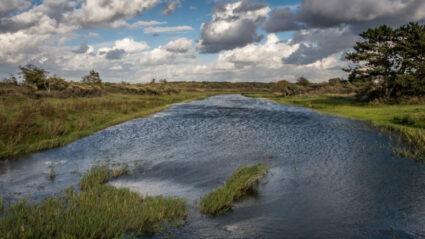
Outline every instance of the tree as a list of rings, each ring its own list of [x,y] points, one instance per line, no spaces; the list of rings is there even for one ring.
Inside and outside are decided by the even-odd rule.
[[[17,86],[18,85],[18,81],[14,74],[10,74],[9,77],[5,77],[3,80],[3,83],[6,84],[13,85]]]
[[[82,83],[89,84],[101,84],[102,81],[101,80],[99,73],[94,70],[91,70],[88,75],[82,77]]]
[[[296,84],[300,85],[301,86],[309,86],[311,84],[309,80],[304,77],[299,77],[296,82]]]
[[[404,25],[398,29],[398,40],[395,49],[396,52],[399,57],[397,62],[399,70],[397,74],[396,84],[400,87],[400,94],[407,95],[425,95],[425,26],[417,23],[409,23],[408,25]]]
[[[363,38],[363,42],[358,42],[354,48],[355,51],[347,53],[346,58],[356,64],[352,69],[351,67],[346,71],[350,72],[349,81],[353,83],[361,84],[365,87],[375,91],[378,95],[386,97],[386,98],[394,96],[395,85],[395,81],[397,73],[397,69],[394,68],[396,60],[396,56],[394,48],[396,37],[396,33],[392,28],[386,25],[381,26],[373,29],[369,29],[359,35]],[[383,89],[386,92],[382,92]]]
[[[328,80],[328,83],[333,86],[342,84],[342,79],[340,78],[332,78]]]
[[[46,70],[39,68],[31,64],[27,64],[26,66],[19,66],[21,73],[20,73],[24,79],[24,84],[34,85],[39,89],[46,89],[45,85],[48,73]]]
[[[361,94],[366,95],[370,98],[380,97],[386,99],[391,99],[406,96],[414,96],[425,95],[425,26],[417,23],[410,23],[395,29],[385,25],[372,29],[370,29],[360,35],[364,40],[354,45],[354,52],[347,53],[346,58],[355,64],[344,70],[349,72],[349,81],[361,87]]]

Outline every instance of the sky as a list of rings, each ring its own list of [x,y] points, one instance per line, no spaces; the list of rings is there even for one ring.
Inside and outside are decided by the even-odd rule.
[[[396,27],[414,21],[425,23],[425,0],[419,0],[142,0],[0,0],[0,78],[6,77],[10,73],[17,73],[19,65],[33,64],[68,80],[78,81],[92,69],[98,71],[104,81],[137,83],[148,82],[153,78],[171,81],[222,81],[239,82],[244,81],[271,82],[286,80],[293,82],[299,77],[303,76],[314,82],[321,82],[336,77],[347,77],[342,70],[348,63],[343,56],[360,40],[358,34],[369,28],[384,24]]]

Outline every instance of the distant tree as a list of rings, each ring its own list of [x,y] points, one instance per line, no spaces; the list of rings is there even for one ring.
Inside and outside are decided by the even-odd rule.
[[[274,92],[278,92],[279,93],[283,96],[292,96],[300,94],[305,93],[305,88],[296,84],[292,83],[289,82],[285,80],[282,80],[275,83],[274,82],[273,90]]]
[[[10,74],[9,77],[5,77],[2,82],[5,84],[14,85],[18,85],[18,81],[14,74]]]
[[[151,84],[155,84],[156,83],[156,79],[154,78],[153,78],[150,83]]]
[[[331,85],[338,85],[342,83],[342,82],[341,78],[332,78],[328,80],[328,83]]]
[[[161,79],[160,78],[159,83],[163,84],[167,84],[167,80],[164,78],[165,79]]]
[[[301,86],[309,86],[311,84],[309,80],[304,77],[299,77],[296,82],[296,84],[300,85]]]
[[[102,82],[101,78],[100,77],[99,73],[94,70],[91,70],[88,75],[82,77],[82,82],[86,84],[101,84]]]
[[[45,85],[48,73],[50,73],[45,70],[37,67],[31,64],[27,64],[26,66],[18,66],[21,71],[20,75],[21,74],[24,79],[24,84],[34,85],[39,89],[45,89]]]

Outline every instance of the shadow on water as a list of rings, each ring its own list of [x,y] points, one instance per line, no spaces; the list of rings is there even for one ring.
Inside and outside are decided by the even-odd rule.
[[[138,168],[132,175],[110,182],[117,187],[126,187],[143,194],[174,196],[186,196],[192,204],[198,202],[201,196],[218,187],[236,170],[239,164],[251,164],[270,160],[274,166],[258,187],[256,196],[238,202],[230,213],[214,218],[201,215],[194,210],[188,215],[188,222],[184,227],[173,230],[173,237],[180,238],[368,238],[420,238],[425,236],[425,165],[411,160],[398,158],[391,151],[389,138],[369,128],[362,122],[319,114],[309,109],[281,105],[266,101],[248,98],[237,95],[224,95],[184,104],[179,104],[150,118],[137,119],[112,127],[63,147],[34,154],[25,159],[0,163],[0,196],[12,200],[26,197],[35,200],[59,191],[72,184],[76,186],[80,175],[91,167],[95,159],[129,164],[133,168]],[[54,162],[55,180],[49,178],[50,166]]]

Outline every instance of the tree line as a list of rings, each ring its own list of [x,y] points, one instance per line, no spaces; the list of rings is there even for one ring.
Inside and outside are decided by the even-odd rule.
[[[344,71],[349,72],[348,81],[360,87],[357,94],[368,99],[373,99],[380,98],[384,100],[415,96],[425,96],[425,26],[418,23],[410,23],[397,28],[395,28],[385,25],[370,29],[360,34],[362,41],[356,43],[351,52],[347,53],[346,58],[353,63]]]

